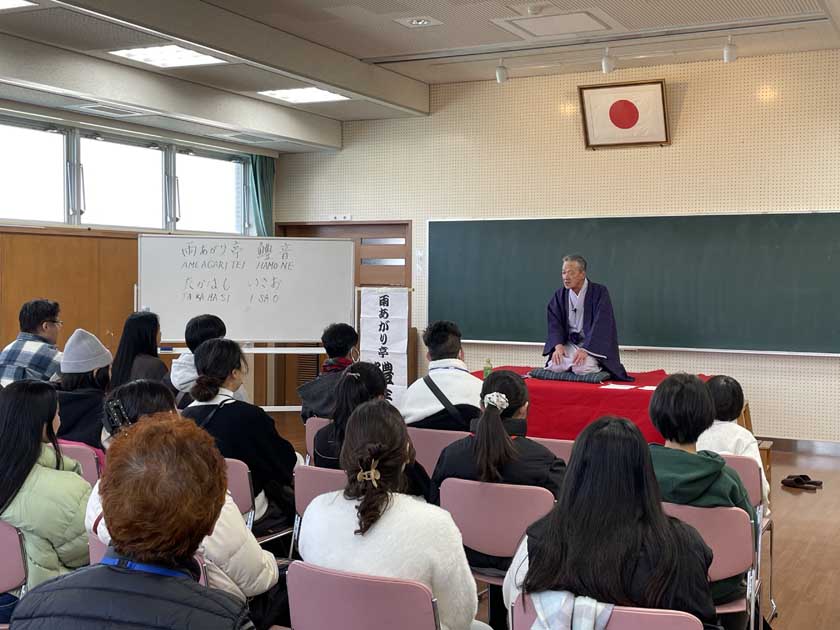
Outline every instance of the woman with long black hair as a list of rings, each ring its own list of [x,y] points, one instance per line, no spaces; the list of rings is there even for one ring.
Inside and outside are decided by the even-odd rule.
[[[647,444],[638,428],[628,420],[606,417],[594,421],[578,436],[559,500],[552,512],[529,528],[505,578],[504,597],[507,608],[522,591],[536,598],[561,592],[587,597],[606,604],[677,610],[689,613],[715,628],[716,616],[708,579],[712,553],[693,528],[665,515]]]
[[[158,346],[160,342],[160,329],[159,318],[155,313],[147,312],[135,312],[128,317],[125,323],[113,364],[110,384],[113,389],[128,382],[139,379],[145,379],[163,381],[168,373],[168,369],[158,356]]]
[[[85,509],[91,490],[90,485],[81,476],[81,467],[77,462],[61,455],[56,436],[59,422],[57,393],[52,385],[38,381],[17,381],[0,390],[0,519],[22,531],[27,561],[27,589],[87,564],[89,557],[87,537],[84,524]],[[9,615],[19,593],[0,594],[0,614]]]

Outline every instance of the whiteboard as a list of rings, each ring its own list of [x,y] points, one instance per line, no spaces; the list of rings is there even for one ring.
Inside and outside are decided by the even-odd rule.
[[[160,318],[162,340],[183,341],[185,325],[191,317],[207,313],[219,316],[226,324],[228,338],[245,342],[318,342],[325,326],[337,322],[353,323],[355,311],[355,257],[353,240],[341,239],[177,236],[144,234],[139,237],[138,309],[155,312]]]

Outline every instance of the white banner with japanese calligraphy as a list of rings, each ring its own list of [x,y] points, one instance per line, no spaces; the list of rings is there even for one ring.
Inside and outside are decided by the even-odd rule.
[[[384,373],[388,389],[387,398],[396,404],[407,387],[408,370],[407,351],[408,329],[408,290],[404,288],[363,288],[361,292],[360,329],[360,360],[377,364]]]

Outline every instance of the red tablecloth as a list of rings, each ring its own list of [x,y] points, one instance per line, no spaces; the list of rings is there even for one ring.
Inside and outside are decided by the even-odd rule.
[[[573,440],[590,422],[604,415],[613,415],[628,418],[640,428],[647,441],[663,444],[664,440],[652,423],[648,414],[648,406],[654,390],[645,390],[640,387],[657,385],[668,376],[664,370],[630,374],[637,379],[631,383],[608,382],[607,384],[632,385],[633,389],[609,389],[602,385],[562,381],[549,381],[530,378],[526,379],[530,397],[528,417],[528,436]],[[524,375],[532,368],[506,366],[497,368],[511,370]],[[475,372],[476,376],[481,377],[481,372]]]

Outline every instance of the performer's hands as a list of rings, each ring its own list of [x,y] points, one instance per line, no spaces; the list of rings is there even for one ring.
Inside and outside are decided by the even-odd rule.
[[[573,365],[578,367],[583,365],[588,357],[588,353],[584,349],[580,348],[576,351],[573,361]]]
[[[557,344],[551,357],[551,362],[558,365],[562,362],[564,355],[564,348],[563,344]]]

